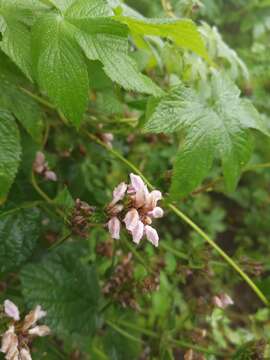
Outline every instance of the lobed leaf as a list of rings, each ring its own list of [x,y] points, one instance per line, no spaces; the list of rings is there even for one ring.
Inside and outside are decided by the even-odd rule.
[[[214,74],[211,81],[212,97],[203,99],[196,91],[181,84],[175,88],[161,100],[145,125],[146,131],[170,133],[182,129],[186,134],[184,142],[177,155],[174,167],[174,174],[171,189],[172,197],[185,196],[200,184],[211,168],[214,158],[221,158],[226,190],[233,191],[238,181],[242,169],[249,159],[252,152],[252,139],[248,129],[256,129],[266,134],[256,110],[251,103],[240,98],[240,91],[229,79],[219,74]]]

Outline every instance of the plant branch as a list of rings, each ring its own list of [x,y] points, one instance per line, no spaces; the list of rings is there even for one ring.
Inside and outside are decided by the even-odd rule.
[[[219,255],[235,270],[249,286],[264,304],[264,305],[269,306],[269,302],[267,298],[251,279],[230,256],[225,253],[203,230],[186,215],[173,204],[171,202],[165,201],[165,205],[181,219],[200,235],[212,248],[216,250]],[[113,155],[120,160],[140,176],[141,176],[150,189],[154,189],[154,186],[150,182],[141,172],[136,166],[126,159],[117,151],[109,147],[95,136],[87,131],[86,132],[88,137],[106,149]]]

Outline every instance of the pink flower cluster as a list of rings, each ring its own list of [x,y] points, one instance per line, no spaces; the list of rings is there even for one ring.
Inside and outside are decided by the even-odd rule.
[[[50,330],[48,326],[44,325],[36,325],[37,321],[46,316],[46,312],[42,310],[39,305],[27,315],[25,317],[21,322],[20,319],[20,313],[18,307],[14,303],[9,300],[5,300],[4,305],[4,309],[5,315],[13,320],[7,331],[2,335],[2,342],[0,351],[5,354],[5,360],[30,360],[32,359],[28,345],[34,337],[39,336],[46,336],[50,334]]]
[[[147,240],[157,247],[159,242],[159,237],[157,232],[151,225],[153,219],[163,217],[163,209],[157,206],[158,201],[162,199],[162,195],[160,191],[156,190],[149,192],[148,188],[140,176],[130,173],[130,184],[128,185],[122,181],[113,191],[113,199],[107,208],[110,219],[108,223],[108,228],[112,238],[119,239],[120,235],[121,225],[123,222],[127,230],[131,233],[134,243],[139,244],[144,235],[146,236]]]

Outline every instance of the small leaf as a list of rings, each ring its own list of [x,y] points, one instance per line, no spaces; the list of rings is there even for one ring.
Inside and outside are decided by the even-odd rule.
[[[29,259],[36,245],[39,236],[40,224],[40,213],[37,209],[34,208],[30,209],[17,209],[8,211],[0,214],[0,272],[10,271],[15,269]]]
[[[20,161],[21,149],[19,133],[17,126],[13,118],[6,112],[0,110],[0,204],[4,202],[8,193],[9,189],[13,182],[19,166]]]
[[[248,161],[251,155],[253,146],[251,135],[248,129],[256,129],[267,134],[262,125],[258,113],[249,101],[240,99],[240,91],[230,80],[217,74],[212,76],[211,85],[212,94],[210,98],[204,98],[192,89],[187,87],[182,84],[176,87],[160,101],[155,110],[148,120],[145,126],[146,130],[153,132],[173,132],[179,130],[183,130],[185,134],[185,139],[176,157],[174,172],[171,189],[171,195],[175,197],[186,195],[199,185],[211,168],[214,158],[221,158],[225,184],[227,191],[233,191],[239,179],[241,170]]]
[[[67,244],[62,246],[53,253],[48,254],[38,263],[26,265],[21,274],[23,293],[27,302],[30,307],[39,304],[47,311],[47,322],[52,329],[59,334],[67,333],[78,333],[82,335],[91,335],[95,331],[96,325],[96,320],[100,294],[98,280],[94,266],[90,266],[80,261],[81,249],[71,244]]]
[[[126,24],[130,29],[133,34],[138,34],[143,36],[147,35],[151,35],[168,38],[174,42],[180,47],[186,49],[191,50],[202,57],[208,61],[210,61],[205,45],[201,36],[195,24],[191,20],[187,19],[180,19],[176,20],[172,19],[148,19],[144,18],[140,19],[136,18],[121,16],[117,16],[116,19]]]
[[[82,119],[83,114],[86,109],[88,100],[88,77],[87,68],[80,49],[77,45],[72,36],[72,29],[64,20],[60,15],[49,14],[44,16],[37,21],[33,28],[33,41],[35,69],[37,74],[37,78],[41,88],[45,90],[51,99],[67,118],[73,122],[78,127]]]

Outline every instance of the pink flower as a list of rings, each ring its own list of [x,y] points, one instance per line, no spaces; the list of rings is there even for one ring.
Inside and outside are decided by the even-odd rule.
[[[115,216],[111,218],[108,223],[108,228],[111,235],[113,239],[120,239],[120,232],[121,224],[119,219]]]
[[[109,206],[112,206],[116,204],[116,203],[123,199],[126,193],[127,189],[127,184],[126,184],[123,182],[122,182],[114,189],[113,194],[113,199]]]
[[[148,215],[154,218],[162,218],[164,214],[164,213],[163,209],[159,207],[155,207],[153,210],[148,213]]]
[[[20,359],[23,360],[32,360],[31,354],[30,353],[28,349],[22,348],[20,352]]]
[[[135,227],[131,230],[133,241],[134,243],[139,244],[144,234],[144,224],[140,221],[138,221]]]
[[[8,328],[8,329],[3,335],[2,337],[1,352],[6,354],[6,358],[8,359],[17,358],[15,357],[18,352],[18,338],[15,332],[15,329],[13,325]]]
[[[212,300],[214,305],[222,309],[224,309],[228,307],[229,305],[233,305],[234,303],[230,296],[224,293],[223,293],[218,296],[214,296]]]
[[[50,334],[50,329],[49,327],[45,325],[40,325],[42,326],[36,326],[28,331],[29,334],[32,335],[38,336],[41,337],[46,336]]]
[[[15,320],[15,324],[8,327],[2,336],[2,340],[1,347],[0,351],[5,354],[5,360],[32,360],[28,345],[31,343],[33,338],[37,336],[45,336],[49,335],[50,331],[49,327],[44,325],[36,325],[36,322],[45,316],[46,314],[39,305],[27,315],[25,316],[24,320],[20,321],[19,311],[16,305],[9,300],[5,300],[4,305],[4,310],[7,315]]]
[[[119,184],[113,191],[113,199],[107,208],[108,213],[111,218],[108,223],[109,230],[113,238],[120,238],[120,233],[121,221],[123,221],[127,230],[131,233],[132,237],[134,243],[139,244],[144,235],[154,246],[158,246],[159,238],[157,231],[151,226],[153,219],[161,218],[164,214],[163,209],[157,206],[158,201],[162,199],[162,195],[160,191],[154,190],[149,193],[148,188],[141,177],[132,173],[130,175],[130,184],[128,185],[124,183]],[[128,200],[124,203],[117,203],[125,198],[126,195]],[[123,220],[121,215],[125,210],[126,208],[126,213]]]
[[[57,174],[56,176],[55,172],[48,170],[49,171],[45,171],[44,176],[45,179],[47,180],[56,182],[57,180]]]
[[[151,208],[149,209],[154,209],[156,206],[158,201],[162,199],[162,195],[160,191],[156,190],[154,190],[147,196],[146,201],[146,207]]]
[[[159,239],[159,237],[157,231],[152,227],[148,225],[146,225],[145,228],[145,233],[148,240],[156,247],[158,247]]]
[[[134,208],[132,208],[132,209],[128,211],[123,221],[124,221],[125,224],[127,229],[128,230],[132,231],[135,228],[139,221],[139,216],[138,211]]]
[[[6,315],[12,318],[16,321],[18,321],[20,319],[20,315],[18,307],[12,302],[8,299],[4,301],[4,310]]]

